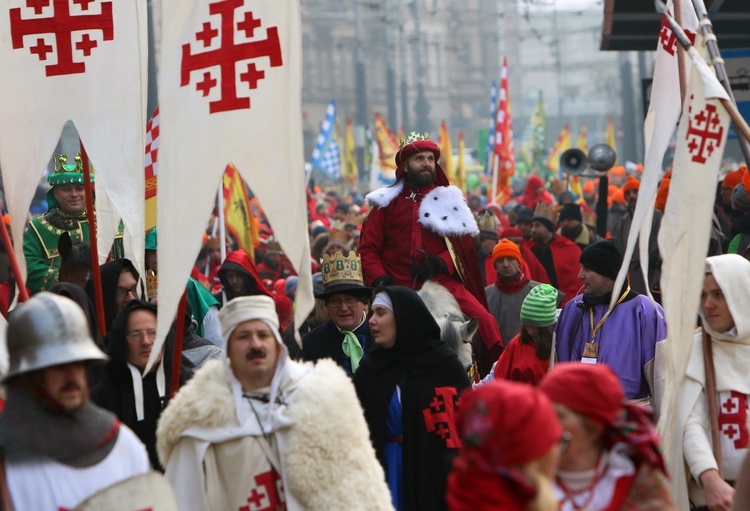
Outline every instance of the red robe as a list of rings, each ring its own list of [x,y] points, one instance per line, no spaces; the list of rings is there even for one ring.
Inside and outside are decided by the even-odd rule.
[[[435,184],[419,189],[404,184],[404,189],[384,207],[373,206],[363,226],[359,250],[365,282],[369,285],[383,275],[390,275],[397,284],[417,289],[422,286],[411,276],[411,268],[429,256],[439,256],[448,268],[447,274],[437,274],[431,279],[444,286],[455,296],[463,312],[469,317],[476,317],[479,321],[479,333],[488,348],[502,340],[493,316],[487,311],[486,298],[472,237],[468,235],[450,237],[457,257],[463,267],[465,280],[461,280],[443,237],[423,227],[418,221],[419,208],[422,198],[435,188]],[[408,197],[412,191],[418,193],[416,201]]]
[[[520,338],[520,334],[517,334],[510,342],[500,357],[494,369],[494,375],[495,379],[503,379],[532,384],[537,385],[547,372],[549,367],[549,359],[545,360],[538,359],[536,355],[536,346],[521,343]]]
[[[562,236],[555,236],[549,244],[549,247],[552,253],[554,267],[557,280],[557,289],[565,293],[561,306],[563,306],[569,301],[575,297],[583,284],[578,277],[580,266],[579,260],[581,252],[580,247],[568,239]],[[528,246],[533,250],[535,244],[532,240]]]

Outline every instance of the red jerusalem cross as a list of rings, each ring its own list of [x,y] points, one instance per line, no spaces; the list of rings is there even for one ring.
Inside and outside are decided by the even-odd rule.
[[[670,55],[675,55],[677,40],[676,36],[672,30],[666,16],[663,16],[662,19],[659,37],[659,41],[663,49]],[[689,30],[685,30],[685,32],[692,44],[695,42],[695,33]]]
[[[692,105],[689,109],[689,124],[686,136],[688,143],[688,148],[692,156],[691,161],[703,164],[712,154],[717,149],[721,146],[724,128],[717,112],[716,106],[711,104],[706,104],[705,109],[694,115],[692,111]]]
[[[247,498],[248,505],[241,506],[237,511],[275,511],[278,509],[285,509],[280,478],[274,469],[254,477],[255,485],[251,490],[250,494]]]
[[[84,31],[101,30],[104,41],[114,40],[114,25],[112,11],[112,2],[101,2],[101,13],[70,15],[70,0],[52,0],[54,9],[51,17],[22,19],[21,8],[10,8],[10,18],[12,45],[14,49],[24,48],[24,36],[54,35],[57,63],[46,66],[46,76],[55,76],[81,73],[85,73],[85,63],[73,61],[73,50],[81,51],[86,58],[98,44],[88,33],[74,39],[74,33]],[[30,47],[30,52],[37,55],[40,61],[47,61],[47,53],[52,53],[54,48],[44,43],[43,37],[38,37]],[[26,0],[27,7],[34,9],[35,14],[40,15],[43,7],[49,6],[50,0]],[[93,0],[72,0],[74,4],[79,4],[83,11],[88,11]]]
[[[455,424],[457,409],[460,404],[460,400],[454,387],[437,387],[435,390],[435,396],[427,409],[423,409],[423,414],[427,431],[436,433],[445,441],[448,448],[460,448],[461,444]]]
[[[750,444],[750,435],[748,431],[747,419],[748,419],[747,397],[739,392],[732,391],[729,397],[722,402],[718,418],[719,428],[723,434],[731,441],[734,441],[734,448],[739,449],[749,448]]]
[[[210,15],[221,15],[220,31],[211,27],[210,23],[204,23],[200,32],[196,33],[196,39],[201,42],[202,47],[208,47],[216,36],[220,36],[220,44],[218,48],[194,54],[190,53],[190,43],[182,45],[181,86],[189,85],[191,72],[205,70],[212,67],[219,67],[219,79],[212,78],[208,70],[200,74],[201,80],[196,83],[196,89],[206,97],[215,86],[220,86],[220,99],[210,102],[210,113],[250,108],[250,99],[238,96],[236,82],[236,64],[241,61],[269,57],[271,67],[277,67],[283,64],[277,26],[266,29],[266,39],[239,43],[235,43],[235,33],[240,31],[244,32],[247,38],[252,38],[255,30],[261,26],[261,21],[253,16],[253,12],[245,12],[242,20],[237,23],[235,32],[234,15],[236,9],[244,5],[244,0],[220,0],[209,5]],[[247,83],[249,89],[257,89],[258,82],[265,77],[265,72],[257,68],[256,64],[251,62],[246,67],[246,71],[239,74],[240,81]]]

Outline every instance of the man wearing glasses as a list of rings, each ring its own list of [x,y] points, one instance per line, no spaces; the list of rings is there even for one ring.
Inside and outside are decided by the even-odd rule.
[[[156,424],[169,398],[169,384],[171,380],[173,335],[169,335],[150,373],[143,374],[154,344],[156,333],[157,308],[155,304],[141,300],[128,301],[115,319],[109,337],[108,353],[110,358],[103,371],[103,378],[92,388],[92,400],[100,406],[115,413],[121,422],[131,428],[146,446],[152,467],[161,470],[156,450]],[[193,366],[183,356],[180,375],[182,385],[192,374]]]
[[[324,300],[329,318],[327,322],[304,335],[302,339],[302,358],[306,361],[316,361],[323,358],[331,358],[351,376],[356,370],[363,356],[375,346],[366,321],[371,292],[371,288],[364,286],[359,256],[351,251],[345,258],[342,252],[336,252],[333,258],[327,255],[323,256],[321,272],[323,277],[324,293],[315,294],[315,298]]]

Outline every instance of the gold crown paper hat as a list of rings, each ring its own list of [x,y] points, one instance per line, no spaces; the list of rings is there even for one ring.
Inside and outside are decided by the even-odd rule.
[[[337,251],[332,258],[327,254],[323,255],[321,262],[321,271],[323,279],[324,292],[315,295],[316,298],[326,298],[334,294],[348,294],[368,300],[372,289],[364,285],[360,256],[351,250],[346,257],[341,251]]]
[[[538,202],[535,208],[532,221],[538,221],[543,224],[553,233],[556,229],[558,218],[558,212],[556,206],[552,205],[548,205],[543,202]]]

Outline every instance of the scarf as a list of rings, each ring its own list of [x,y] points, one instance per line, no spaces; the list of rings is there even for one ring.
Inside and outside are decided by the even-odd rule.
[[[530,281],[520,270],[517,275],[511,279],[504,279],[498,274],[495,284],[496,288],[502,293],[507,294],[515,294],[524,288]]]
[[[342,350],[346,356],[350,359],[352,373],[355,373],[364,354],[363,348],[358,337],[352,332],[362,326],[368,318],[364,312],[363,314],[363,321],[351,331],[345,330],[339,328],[340,332],[344,334],[344,339],[342,343]]]
[[[118,435],[120,424],[115,415],[89,402],[82,408],[71,413],[63,412],[57,403],[47,396],[42,395],[36,398],[27,390],[23,382],[9,385],[6,406],[0,417],[0,449],[5,457],[21,458],[42,457],[51,458],[66,465],[79,468],[90,467],[102,461],[112,450]]]
[[[137,421],[141,421],[145,419],[144,406],[143,377],[140,370],[129,362],[127,364],[131,376],[133,388]],[[159,397],[163,399],[166,395],[166,387],[164,365],[164,358],[163,356],[157,368],[156,377],[156,383]]]

